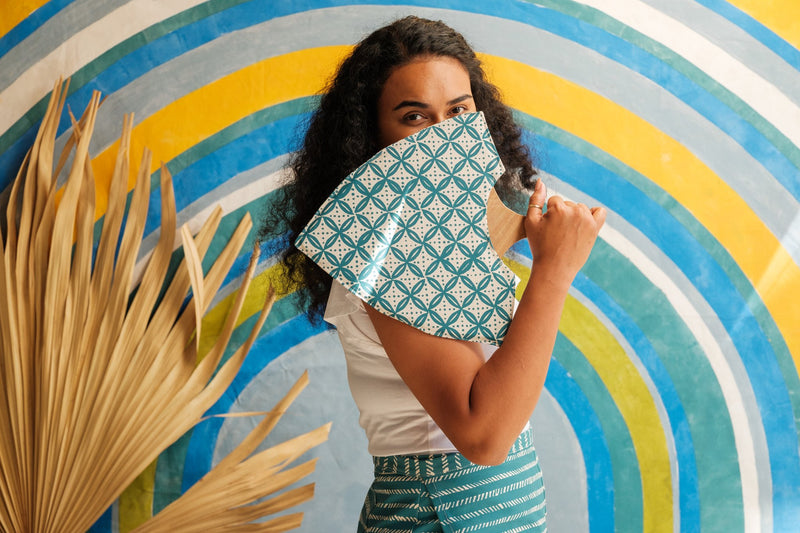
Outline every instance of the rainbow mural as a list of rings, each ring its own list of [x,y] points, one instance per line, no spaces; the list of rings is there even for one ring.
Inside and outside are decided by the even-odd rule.
[[[516,114],[550,189],[572,199],[607,206],[610,215],[591,257],[572,286],[543,395],[532,420],[548,493],[549,525],[552,532],[800,532],[800,4],[795,0],[492,0],[408,0],[404,2],[339,0],[0,0],[0,190],[6,191],[33,139],[55,78],[71,77],[68,107],[80,114],[95,89],[106,95],[97,123],[92,150],[96,174],[107,174],[124,113],[135,112],[134,158],[146,144],[173,173],[180,221],[196,228],[214,205],[221,204],[229,232],[247,210],[257,219],[272,200],[289,153],[295,148],[321,88],[351,45],[371,30],[405,13],[442,19],[466,35]],[[305,506],[304,532],[352,532],[371,474],[371,463],[346,382],[343,357],[334,332],[308,322],[291,295],[278,302],[235,383],[209,414],[270,409],[306,367],[312,383],[276,430],[277,440],[334,420],[330,441],[317,451],[316,498]],[[210,418],[167,450],[95,525],[93,531],[126,532],[157,512],[199,478],[256,423],[248,418]],[[247,259],[244,255],[206,320],[210,329],[221,320]],[[275,273],[273,256],[266,252],[243,330],[247,330],[267,282]],[[506,255],[509,263],[525,281],[532,258],[522,242]],[[152,248],[158,233],[158,202],[151,201],[146,244]],[[70,122],[65,111],[59,139],[64,144]]]

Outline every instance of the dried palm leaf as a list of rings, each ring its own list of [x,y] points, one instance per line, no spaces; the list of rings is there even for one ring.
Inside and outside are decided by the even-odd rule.
[[[53,172],[55,136],[68,88],[58,81],[37,136],[10,191],[6,236],[0,240],[0,530],[12,532],[85,531],[160,453],[198,422],[232,381],[269,313],[274,297],[271,291],[247,341],[221,365],[258,260],[255,250],[236,299],[208,354],[198,354],[201,321],[253,226],[246,215],[205,276],[201,264],[222,217],[218,208],[194,238],[185,226],[181,231],[185,258],[171,279],[165,282],[176,232],[176,216],[171,177],[165,167],[161,167],[161,234],[138,284],[133,271],[142,238],[149,199],[151,155],[146,150],[137,174],[125,225],[132,117],[125,117],[100,238],[94,251],[95,184],[88,149],[100,101],[96,93],[80,120],[73,119],[73,132]],[[327,438],[328,425],[258,453],[252,454],[308,380],[305,374],[283,399],[226,459],[171,505],[140,527],[139,531],[282,531],[299,526],[299,514],[287,514],[262,523],[257,521],[311,498],[312,485],[293,489],[264,500],[308,475],[315,468],[312,461],[291,468],[290,463]],[[71,167],[63,189],[57,191],[56,178],[73,150]]]

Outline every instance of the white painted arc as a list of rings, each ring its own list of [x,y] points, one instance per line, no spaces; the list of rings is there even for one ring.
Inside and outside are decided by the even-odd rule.
[[[800,108],[777,88],[722,49],[683,24],[639,0],[578,0],[583,4],[601,11],[663,45],[686,59],[735,94],[787,137],[794,144],[800,147]]]
[[[0,132],[6,131],[26,113],[33,102],[38,101],[49,93],[58,76],[69,77],[103,53],[132,36],[155,24],[206,1],[204,0],[172,0],[165,2],[154,0],[132,0],[69,38],[13,81],[0,95]]]
[[[218,206],[222,209],[223,215],[231,213],[258,198],[264,196],[278,188],[285,178],[286,170],[280,169],[254,180],[232,191],[227,195],[211,203],[204,201],[207,205],[187,220],[181,220],[180,214],[178,214],[179,225],[187,224],[193,236],[197,233],[214,209]],[[134,271],[134,280],[139,280],[152,253],[152,248],[137,259]],[[176,231],[173,247],[173,251],[178,249],[181,245],[180,231]],[[193,204],[185,208],[182,212],[191,209],[192,205],[203,204],[205,197],[201,197]],[[259,221],[255,220],[253,225],[257,225]]]

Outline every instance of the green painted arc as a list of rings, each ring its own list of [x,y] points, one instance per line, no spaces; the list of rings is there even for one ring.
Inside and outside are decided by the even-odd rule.
[[[627,181],[659,205],[679,222],[694,239],[698,242],[720,267],[741,296],[773,350],[790,398],[797,433],[800,434],[800,378],[791,353],[782,334],[760,296],[750,281],[730,254],[708,230],[677,200],[654,182],[609,154],[584,140],[565,131],[547,122],[518,111],[514,111],[515,118],[521,126],[539,136],[547,138],[569,148],[609,170]]]
[[[702,531],[742,531],[744,527],[743,503],[738,458],[731,419],[719,384],[711,366],[690,331],[675,311],[664,293],[650,282],[630,261],[604,241],[598,240],[582,272],[610,296],[637,325],[649,341],[670,376],[688,420],[697,467]]]
[[[580,4],[571,0],[524,0],[529,3],[559,12],[597,27],[628,42],[649,53],[688,78],[735,112],[757,130],[796,167],[800,169],[800,147],[796,146],[781,132],[749,105],[740,98],[676,52],[627,25],[594,8]]]
[[[616,533],[638,533],[643,531],[643,505],[641,472],[633,441],[626,423],[613,398],[606,386],[591,364],[574,344],[559,332],[553,352],[553,356],[566,370],[583,392],[598,418],[610,454],[613,480],[615,529]],[[585,431],[588,429],[575,427],[575,431]]]

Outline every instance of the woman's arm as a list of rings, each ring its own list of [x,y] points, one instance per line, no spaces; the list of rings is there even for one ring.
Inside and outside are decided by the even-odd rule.
[[[531,276],[502,345],[488,361],[484,362],[480,344],[438,337],[428,334],[366,307],[387,354],[405,383],[460,452],[473,462],[481,464],[498,464],[504,460],[511,446],[532,413],[543,387],[561,315],[569,286],[588,256],[605,219],[605,211],[601,208],[590,209],[584,205],[567,202],[556,196],[549,200],[546,215],[536,208],[529,209],[525,224],[534,259]],[[546,190],[539,179],[530,204],[544,205]]]

